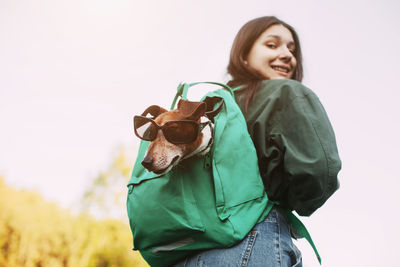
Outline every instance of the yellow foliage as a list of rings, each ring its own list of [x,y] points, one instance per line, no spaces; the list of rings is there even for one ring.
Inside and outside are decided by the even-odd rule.
[[[141,257],[139,253],[131,250],[132,246],[132,238],[129,226],[120,221],[111,219],[98,221],[88,215],[82,215],[74,216],[67,210],[62,209],[54,203],[46,202],[38,193],[22,190],[16,190],[6,186],[0,176],[0,266],[17,267],[17,266],[34,267],[75,267],[86,266],[91,267],[148,266]]]

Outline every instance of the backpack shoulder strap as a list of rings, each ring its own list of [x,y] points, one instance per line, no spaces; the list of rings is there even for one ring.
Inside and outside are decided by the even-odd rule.
[[[291,224],[294,229],[300,236],[305,238],[309,243],[313,249],[316,256],[320,264],[321,264],[321,258],[315,245],[308,231],[302,222],[294,215],[292,211],[288,210],[287,211],[287,216]]]
[[[234,96],[234,89],[233,89],[229,86],[225,84],[217,82],[197,82],[189,84],[184,83],[180,83],[177,88],[177,92],[172,103],[170,110],[173,110],[178,99],[180,97],[185,100],[187,100],[187,93],[189,88],[196,85],[201,84],[211,84],[218,85],[229,91],[229,92],[233,98]]]

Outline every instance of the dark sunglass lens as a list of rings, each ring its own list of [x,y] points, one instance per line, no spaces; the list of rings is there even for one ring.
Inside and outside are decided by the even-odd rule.
[[[150,141],[154,140],[157,134],[157,130],[156,128],[151,121],[139,117],[135,117],[135,119],[134,121],[136,133],[137,133],[139,137],[145,140]]]
[[[193,122],[178,121],[176,122],[168,122],[165,126],[163,131],[166,138],[169,142],[179,144],[189,143],[194,141],[197,137],[197,127],[198,127],[197,123]]]

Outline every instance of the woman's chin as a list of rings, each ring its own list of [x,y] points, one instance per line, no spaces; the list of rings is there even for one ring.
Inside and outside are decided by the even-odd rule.
[[[280,76],[276,76],[272,78],[271,79],[271,80],[280,79],[290,79],[288,77]]]

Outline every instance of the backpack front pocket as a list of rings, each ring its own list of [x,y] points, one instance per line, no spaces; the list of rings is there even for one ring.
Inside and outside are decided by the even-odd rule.
[[[127,202],[128,214],[133,235],[134,243],[134,249],[146,249],[157,244],[162,245],[182,239],[194,236],[198,233],[204,232],[204,226],[200,217],[196,201],[189,183],[184,180],[185,176],[179,174],[179,168],[174,168],[168,175],[158,176],[152,173],[145,173],[146,178],[140,177],[132,177],[128,185],[129,190]]]

